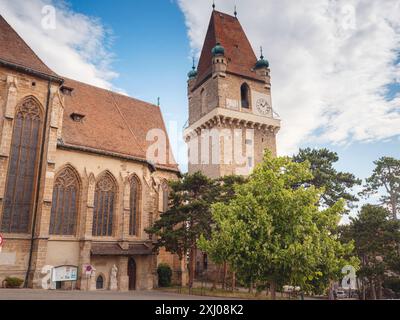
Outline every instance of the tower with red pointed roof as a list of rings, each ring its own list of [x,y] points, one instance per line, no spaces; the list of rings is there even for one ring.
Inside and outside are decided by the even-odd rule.
[[[197,69],[190,72],[188,82],[189,120],[184,135],[189,148],[189,173],[200,171],[212,178],[233,174],[246,175],[250,173],[256,164],[262,161],[264,151],[268,149],[276,156],[276,135],[280,128],[280,121],[272,109],[270,68],[268,61],[262,56],[257,58],[247,37],[237,17],[213,10]]]

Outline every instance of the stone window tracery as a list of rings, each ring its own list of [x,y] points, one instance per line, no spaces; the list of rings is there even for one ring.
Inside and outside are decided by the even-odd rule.
[[[139,180],[136,176],[131,179],[130,188],[130,225],[129,229],[130,235],[134,236],[138,236],[139,234],[140,217],[141,199],[141,185]]]
[[[100,179],[96,184],[94,201],[93,220],[93,236],[113,236],[113,224],[115,207],[116,199],[116,191],[117,189],[114,181],[110,174],[106,173]]]
[[[78,208],[79,188],[79,181],[77,176],[73,169],[67,167],[59,174],[55,181],[53,189],[52,206],[50,224],[50,235],[74,235],[76,232],[77,212]]]
[[[163,207],[163,212],[164,212],[168,211],[169,207],[169,187],[167,182],[165,180],[162,184],[161,189],[162,187],[162,193]]]
[[[26,99],[17,109],[13,128],[8,170],[6,184],[1,225],[1,231],[7,233],[28,233],[33,209],[35,192],[35,184],[37,180],[38,157],[39,155],[41,131],[42,127],[42,112],[36,100],[30,97]]]

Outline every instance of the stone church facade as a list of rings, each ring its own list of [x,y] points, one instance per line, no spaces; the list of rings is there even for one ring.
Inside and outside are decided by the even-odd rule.
[[[249,175],[256,164],[262,161],[265,149],[276,155],[276,136],[281,126],[281,122],[272,107],[270,67],[268,61],[264,59],[263,54],[258,60],[237,17],[213,10],[197,70],[194,66],[192,71],[188,75],[189,122],[185,132],[185,138],[189,148],[189,173],[200,171],[210,178],[216,178],[228,175]],[[205,272],[215,278],[216,266],[210,262],[205,254],[198,252],[197,257],[196,270],[197,276]]]
[[[151,142],[146,140],[146,134],[154,128],[167,133],[159,107],[109,91],[59,76],[44,64],[4,19],[0,15],[0,234],[5,238],[0,257],[0,285],[7,276],[23,278],[29,287],[41,288],[49,266],[78,266],[78,278],[77,287],[82,290],[108,290],[111,285],[111,275],[116,275],[119,290],[151,289],[157,285],[156,267],[161,262],[166,262],[173,268],[175,281],[183,281],[185,273],[183,264],[176,257],[162,251],[158,256],[152,251],[153,239],[145,232],[166,208],[168,204],[168,180],[177,179],[179,170],[174,160],[167,141],[166,155],[169,160],[165,163],[155,163],[147,160],[146,151]],[[85,272],[89,265],[94,268],[90,275]]]

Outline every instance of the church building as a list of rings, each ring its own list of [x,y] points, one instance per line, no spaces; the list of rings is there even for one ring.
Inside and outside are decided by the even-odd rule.
[[[179,169],[173,158],[167,138],[165,163],[152,162],[147,158],[146,153],[153,141],[147,141],[147,133],[154,129],[167,133],[159,107],[119,94],[66,78],[53,72],[31,49],[0,15],[0,233],[4,239],[0,259],[0,285],[7,276],[22,278],[28,287],[42,288],[50,267],[69,266],[78,270],[76,286],[82,290],[120,290],[151,289],[157,285],[156,267],[161,262],[166,262],[173,268],[175,281],[182,280],[184,268],[176,257],[164,252],[157,255],[153,252],[153,239],[145,232],[168,206],[168,181],[179,178]]]

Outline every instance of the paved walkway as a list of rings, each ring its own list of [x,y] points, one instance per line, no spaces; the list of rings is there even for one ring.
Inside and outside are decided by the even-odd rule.
[[[156,291],[139,291],[121,292],[99,291],[90,292],[76,291],[53,291],[43,290],[21,289],[0,289],[0,300],[230,300],[227,299],[186,295]]]

